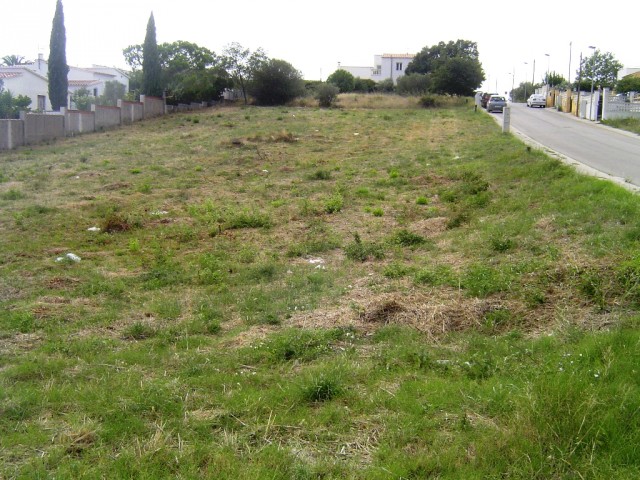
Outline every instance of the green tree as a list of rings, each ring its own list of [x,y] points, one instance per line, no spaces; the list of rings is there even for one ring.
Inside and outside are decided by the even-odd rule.
[[[616,85],[616,92],[620,93],[635,92],[640,92],[640,76],[634,75],[627,75],[618,81]]]
[[[253,72],[253,76],[250,87],[250,93],[255,98],[257,103],[263,105],[282,105],[298,97],[304,95],[304,83],[301,73],[297,70],[289,63],[283,60],[275,59],[272,59],[262,64]]]
[[[567,85],[567,80],[560,74],[556,72],[550,72],[545,75],[543,82],[544,84],[557,87],[562,87]]]
[[[537,86],[529,82],[521,82],[518,87],[514,88],[511,92],[511,96],[514,102],[525,102],[530,95],[534,93]]]
[[[68,75],[69,69],[66,59],[66,32],[64,22],[63,6],[61,0],[57,0],[55,14],[53,20],[50,42],[50,52],[48,62],[48,87],[49,95],[53,110],[58,111],[62,107],[66,107],[68,99]]]
[[[172,103],[199,101],[205,101],[219,98],[221,92],[226,88],[230,88],[234,85],[224,67],[224,59],[219,57],[213,52],[194,43],[183,41],[177,41],[170,43],[163,43],[157,46],[160,63],[162,83],[167,91],[167,101]],[[125,60],[132,70],[130,77],[130,87],[133,91],[138,88],[138,80],[143,59],[143,45],[132,45],[122,50]]]
[[[142,83],[141,92],[145,95],[160,97],[163,94],[162,73],[156,38],[156,28],[153,13],[151,13],[147,26],[146,34],[143,46],[142,65]]]
[[[414,73],[412,74],[405,75],[397,79],[397,84],[396,89],[399,94],[404,95],[419,95],[424,94],[430,91],[431,83],[428,75]]]
[[[247,89],[255,71],[268,60],[265,53],[261,48],[252,53],[250,49],[246,49],[236,42],[233,42],[225,47],[223,53],[223,64],[233,80],[235,86],[242,91],[245,104],[248,104],[247,95]]]
[[[227,88],[232,88],[233,82],[224,68],[220,66],[205,69],[195,70],[188,70],[177,75],[171,84],[170,91],[170,100],[175,103],[182,103],[199,102],[219,99],[223,91]]]
[[[337,86],[341,93],[345,93],[352,92],[355,88],[355,77],[349,72],[343,69],[338,69],[329,76],[326,81]]]
[[[104,90],[102,94],[98,100],[98,104],[108,106],[116,106],[118,100],[125,98],[126,92],[126,86],[117,81],[113,80],[114,81],[106,81]]]
[[[94,104],[96,99],[88,89],[83,87],[73,92],[71,100],[77,110],[87,111],[91,110],[91,105]]]
[[[431,92],[458,95],[472,95],[485,79],[484,73],[479,59],[479,55],[476,42],[460,39],[455,41],[442,42],[430,47],[424,47],[409,64],[405,72],[408,75],[414,73],[429,75],[431,79]]]
[[[605,87],[613,88],[617,81],[618,72],[623,66],[620,62],[616,60],[611,52],[602,53],[597,49],[590,57],[583,58],[581,66],[581,77],[583,82],[592,84],[596,87],[607,88]],[[580,76],[580,68],[576,73]]]
[[[27,62],[23,56],[17,55],[8,55],[3,57],[2,58],[2,65],[7,66],[15,66],[27,64]]]
[[[438,68],[431,74],[432,86],[432,91],[436,93],[464,96],[472,96],[477,88],[481,85],[485,78],[480,65],[477,60],[466,58],[457,57],[448,59]]]

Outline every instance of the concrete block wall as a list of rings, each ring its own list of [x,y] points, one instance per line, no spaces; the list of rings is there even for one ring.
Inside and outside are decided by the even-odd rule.
[[[65,118],[65,131],[67,135],[71,135],[80,133],[95,132],[96,129],[95,124],[95,115],[92,111],[69,110],[62,107],[61,112]]]
[[[21,120],[0,120],[0,150],[9,150],[24,145],[24,122]]]
[[[21,111],[20,118],[24,123],[24,144],[28,145],[46,141],[65,136],[65,117],[60,114],[27,114]]]
[[[101,130],[116,127],[121,125],[121,109],[117,107],[104,106],[96,105],[92,105],[92,111],[95,116],[95,130]]]
[[[131,102],[120,100],[118,100],[118,106],[121,110],[121,116],[122,124],[130,124],[135,122],[140,121],[144,118],[144,104],[140,102]]]
[[[165,105],[164,100],[156,97],[142,97],[143,102],[131,102],[119,100],[117,107],[99,106],[93,104],[91,112],[64,109],[59,113],[40,114],[21,112],[19,120],[0,120],[0,150],[13,149],[23,145],[33,144],[72,134],[90,132],[132,123],[148,118],[172,112],[183,112],[202,109],[207,107],[207,103],[180,104],[176,106]]]
[[[165,102],[163,98],[140,95],[140,101],[144,106],[144,117],[145,119],[163,115],[165,112]]]

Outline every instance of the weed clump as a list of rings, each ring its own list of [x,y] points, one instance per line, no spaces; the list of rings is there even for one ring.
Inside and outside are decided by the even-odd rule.
[[[329,401],[343,394],[344,388],[337,374],[333,373],[322,373],[307,381],[307,383],[301,386],[301,397],[305,402],[314,403]]]
[[[325,212],[329,214],[336,213],[340,212],[342,209],[344,204],[344,200],[342,194],[336,193],[330,197],[325,203]]]
[[[384,249],[382,245],[372,242],[363,242],[357,232],[354,235],[354,241],[349,244],[345,247],[345,255],[351,260],[363,262],[371,258],[378,260],[384,259],[385,255]]]
[[[126,328],[123,334],[123,338],[128,339],[137,340],[141,340],[153,337],[156,333],[154,329],[150,326],[142,322],[135,322],[135,323]]]
[[[110,233],[126,232],[140,226],[140,222],[126,217],[118,213],[114,212],[108,215],[102,222],[101,229],[103,232]]]
[[[398,231],[393,238],[393,243],[401,246],[408,247],[413,247],[425,244],[428,241],[425,238],[406,229]]]

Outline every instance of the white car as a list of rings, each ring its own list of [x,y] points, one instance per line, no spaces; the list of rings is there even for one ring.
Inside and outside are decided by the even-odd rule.
[[[527,103],[527,107],[540,107],[545,108],[546,106],[546,99],[544,95],[538,94],[532,94],[527,100],[526,105]]]

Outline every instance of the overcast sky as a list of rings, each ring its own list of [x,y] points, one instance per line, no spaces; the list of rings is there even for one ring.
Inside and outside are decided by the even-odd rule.
[[[438,42],[463,39],[477,42],[486,78],[484,89],[503,92],[527,78],[531,80],[534,59],[536,63],[535,80],[539,82],[548,69],[573,78],[580,54],[588,55],[590,44],[605,52],[610,52],[627,67],[640,67],[640,56],[631,26],[626,23],[625,8],[618,8],[605,18],[597,14],[595,1],[579,2],[579,12],[570,4],[548,3],[549,7],[537,7],[529,2],[526,9],[515,5],[513,1],[499,0],[489,3],[478,3],[465,0],[449,1],[382,2],[375,0],[325,0],[310,2],[295,0],[248,0],[233,2],[212,2],[205,0],[109,0],[94,2],[83,0],[63,0],[67,38],[67,60],[70,65],[83,67],[95,64],[126,67],[121,51],[129,45],[143,43],[149,14],[154,13],[158,43],[181,40],[193,42],[219,53],[232,41],[252,49],[263,48],[269,57],[286,60],[303,73],[306,79],[324,79],[336,69],[338,62],[351,66],[373,66],[373,55],[385,53],[415,53]],[[17,0],[2,9],[2,25],[0,29],[0,57],[15,54],[34,60],[40,52],[47,58],[56,0]],[[604,21],[589,25],[589,19]],[[570,41],[573,45],[570,65]]]

